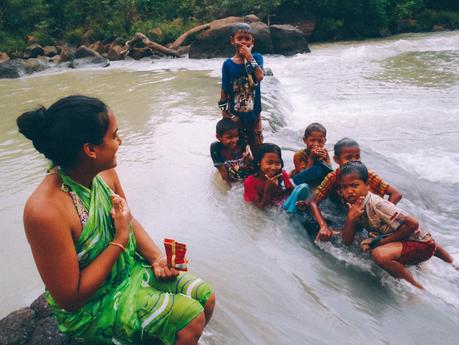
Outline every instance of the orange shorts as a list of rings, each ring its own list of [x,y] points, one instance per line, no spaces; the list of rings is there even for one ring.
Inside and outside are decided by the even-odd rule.
[[[433,255],[436,249],[436,244],[434,240],[429,240],[431,241],[424,242],[410,241],[406,241],[402,242],[403,246],[402,251],[400,257],[397,261],[402,264],[409,265],[414,265],[430,259]]]

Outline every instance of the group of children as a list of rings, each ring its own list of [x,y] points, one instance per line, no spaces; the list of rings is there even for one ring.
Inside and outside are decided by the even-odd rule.
[[[263,59],[261,55],[251,53],[254,42],[253,34],[249,25],[241,23],[234,26],[231,43],[236,49],[235,55],[224,62],[222,70],[222,91],[219,103],[223,118],[217,123],[216,130],[217,141],[211,144],[211,157],[222,178],[229,182],[244,181],[244,200],[262,209],[270,205],[280,206],[290,213],[301,212],[310,212],[318,225],[316,240],[327,241],[336,236],[341,236],[343,244],[348,246],[353,243],[356,232],[366,229],[370,236],[359,244],[361,249],[370,253],[373,260],[394,277],[405,279],[418,288],[424,288],[404,266],[421,263],[435,256],[451,264],[454,260],[429,234],[424,232],[415,218],[396,206],[403,196],[399,190],[383,181],[375,172],[368,170],[361,161],[359,144],[354,140],[344,137],[334,145],[334,161],[339,167],[333,171],[328,151],[325,147],[327,133],[325,127],[317,122],[306,127],[303,140],[306,148],[295,153],[293,158],[294,168],[290,173],[285,172],[280,146],[263,142],[260,117],[260,83],[263,78]],[[327,198],[347,206],[347,215],[342,232],[330,229],[318,205]]]

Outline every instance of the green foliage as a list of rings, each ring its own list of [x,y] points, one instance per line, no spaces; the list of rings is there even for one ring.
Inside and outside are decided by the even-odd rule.
[[[198,24],[229,16],[241,16],[253,13],[266,22],[269,16],[272,22],[291,23],[313,20],[317,23],[311,39],[316,41],[350,39],[381,36],[408,30],[432,30],[434,26],[442,26],[449,29],[458,29],[459,1],[455,0],[0,0],[0,50],[9,51],[26,46],[26,37],[30,35],[41,44],[50,44],[56,40],[65,40],[74,45],[99,40],[108,40],[118,38],[127,40],[137,31],[147,34],[151,39],[163,44],[174,40],[185,31]]]

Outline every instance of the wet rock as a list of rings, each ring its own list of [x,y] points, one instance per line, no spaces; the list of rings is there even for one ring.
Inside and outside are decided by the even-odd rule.
[[[15,64],[10,63],[11,59],[10,61],[2,63],[0,63],[0,79],[5,78],[10,79],[19,78],[20,76],[19,70]]]
[[[25,74],[31,74],[37,72],[43,71],[49,68],[48,58],[41,56],[37,58],[32,58],[25,60],[17,60],[18,66],[22,69]]]
[[[199,34],[196,39],[191,45],[189,54],[190,58],[201,58],[228,57],[234,55],[235,48],[230,43],[230,39],[235,23],[241,22],[245,22],[249,24],[254,32],[255,44],[253,51],[265,54],[272,53],[272,43],[268,26],[260,21],[256,21],[258,18],[254,16],[248,16],[244,17],[229,17],[212,22],[209,29]]]
[[[310,52],[304,33],[292,25],[285,24],[283,25],[271,25],[270,27],[272,43],[273,43],[273,52],[277,54],[289,55],[293,55],[299,53]]]
[[[0,321],[0,345],[21,345],[25,344],[33,332],[35,325],[35,312],[30,308],[23,308],[12,313]]]
[[[69,63],[67,67],[74,68],[97,67],[107,67],[110,65],[110,61],[106,58],[103,57],[98,54],[99,56],[80,58],[76,58]]]
[[[76,51],[75,52],[74,57],[77,59],[91,57],[101,57],[101,56],[98,52],[83,45],[79,47],[78,47]]]
[[[44,48],[43,46],[44,55],[48,57],[52,57],[58,54],[57,49],[55,46],[45,46]]]
[[[105,46],[101,41],[97,41],[89,46],[89,50],[90,49],[97,52],[97,53],[102,54],[106,52]]]
[[[27,343],[27,345],[64,345],[69,343],[69,336],[62,333],[58,330],[57,322],[54,316],[50,316],[38,320],[35,327],[30,339]]]
[[[45,55],[44,54],[44,50],[40,45],[36,44],[33,44],[29,46],[24,50],[23,58],[26,59],[32,58],[36,58],[39,56]]]
[[[267,67],[265,67],[263,68],[265,76],[274,76],[274,75],[271,68]]]
[[[130,51],[129,56],[130,56],[136,60],[139,60],[145,57],[149,57],[149,56],[153,55],[153,53],[152,49],[145,47],[143,48],[134,48]]]
[[[71,60],[74,58],[75,52],[73,49],[66,46],[56,46],[58,53],[61,56],[60,61],[62,61],[62,62]]]

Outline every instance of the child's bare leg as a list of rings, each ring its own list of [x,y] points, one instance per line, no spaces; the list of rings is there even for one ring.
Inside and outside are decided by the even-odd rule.
[[[402,279],[406,280],[416,287],[423,289],[425,288],[416,280],[409,270],[408,270],[400,263],[396,260],[400,258],[402,251],[403,246],[401,242],[393,242],[376,248],[371,252],[372,257],[377,264],[388,272],[396,278]]]
[[[437,246],[433,256],[435,256],[439,258],[448,263],[453,263],[453,259],[449,253],[441,246],[437,243]]]

